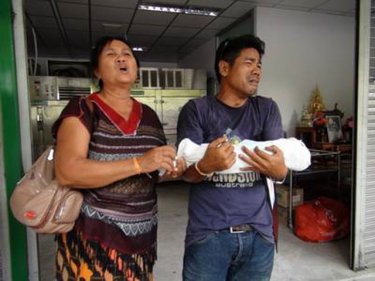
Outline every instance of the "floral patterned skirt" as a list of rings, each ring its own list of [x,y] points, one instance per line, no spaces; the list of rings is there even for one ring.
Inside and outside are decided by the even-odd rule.
[[[68,233],[56,235],[56,238],[58,247],[56,257],[56,280],[61,281],[92,281],[96,280],[109,281],[121,280],[126,281],[153,281],[153,267],[156,257],[156,245],[149,251],[145,253],[135,254],[131,255],[120,253],[114,249],[106,248],[96,242],[85,240],[79,232],[75,228]]]

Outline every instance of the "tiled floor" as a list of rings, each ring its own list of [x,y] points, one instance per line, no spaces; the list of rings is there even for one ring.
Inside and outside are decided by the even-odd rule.
[[[340,241],[325,243],[307,243],[297,238],[287,227],[280,226],[280,240],[278,252],[275,258],[275,264],[273,274],[271,281],[375,281],[375,270],[369,270],[361,271],[356,273],[349,269],[349,238]],[[155,281],[180,281],[181,277],[183,250],[183,245],[185,230],[187,219],[187,199],[188,189],[185,183],[178,182],[161,185],[158,189],[159,201],[159,222],[158,245],[158,260],[155,267]],[[40,239],[41,254],[40,259],[42,276],[41,281],[53,281],[54,258],[53,256],[54,248],[54,243],[51,236],[45,236]]]

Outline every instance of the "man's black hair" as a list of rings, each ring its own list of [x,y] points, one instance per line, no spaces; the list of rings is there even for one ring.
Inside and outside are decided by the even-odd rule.
[[[240,54],[241,50],[248,48],[252,48],[256,49],[261,57],[262,57],[265,51],[265,43],[259,38],[251,34],[247,34],[233,38],[229,38],[221,42],[216,52],[215,65],[215,70],[216,76],[220,84],[221,78],[219,68],[219,64],[220,60],[224,60],[233,66],[234,61]]]

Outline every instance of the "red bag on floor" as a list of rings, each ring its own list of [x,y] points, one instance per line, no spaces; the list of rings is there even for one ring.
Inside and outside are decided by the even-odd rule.
[[[350,211],[344,204],[336,200],[324,197],[320,197],[315,200],[307,202],[297,207],[295,211],[295,233],[301,240],[312,242],[322,242],[340,239],[348,235],[350,228]]]

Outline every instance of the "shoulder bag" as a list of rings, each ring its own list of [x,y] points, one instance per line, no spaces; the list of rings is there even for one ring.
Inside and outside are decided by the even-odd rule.
[[[23,224],[33,229],[38,233],[62,233],[70,231],[73,227],[76,219],[78,218],[83,200],[83,196],[81,192],[68,187],[60,186],[55,179],[54,166],[54,147],[50,145],[36,161],[31,168],[17,184],[10,198],[10,207],[16,219]]]
[[[10,198],[10,207],[16,219],[23,224],[31,228],[36,232],[49,234],[56,233],[64,233],[70,231],[74,226],[76,220],[80,214],[80,210],[83,200],[83,196],[81,192],[73,188],[59,185],[55,177],[54,164],[54,146],[49,146],[43,153],[34,163],[31,168],[17,184]],[[93,119],[93,106],[91,101],[85,97],[86,104],[87,104]]]

